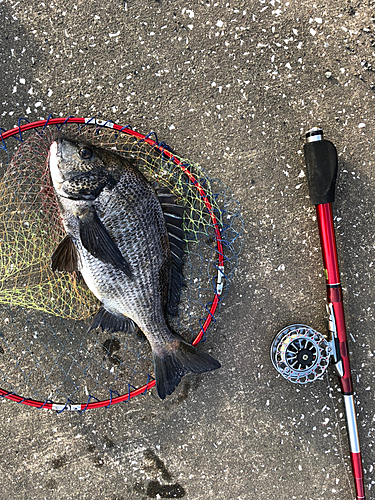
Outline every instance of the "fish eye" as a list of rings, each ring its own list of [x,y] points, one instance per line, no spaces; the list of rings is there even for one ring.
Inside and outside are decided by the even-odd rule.
[[[79,149],[78,153],[81,158],[86,160],[91,158],[93,154],[93,151],[89,148],[85,146]]]

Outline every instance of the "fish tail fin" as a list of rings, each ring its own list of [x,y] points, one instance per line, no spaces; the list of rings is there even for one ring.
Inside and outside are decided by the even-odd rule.
[[[173,344],[178,343],[178,347],[173,350],[166,350],[160,355],[153,351],[154,367],[155,371],[156,387],[158,395],[161,399],[165,399],[166,396],[172,394],[184,375],[191,373],[201,373],[214,370],[220,368],[220,363],[209,355],[199,351],[191,345],[178,337],[178,342],[174,341]]]

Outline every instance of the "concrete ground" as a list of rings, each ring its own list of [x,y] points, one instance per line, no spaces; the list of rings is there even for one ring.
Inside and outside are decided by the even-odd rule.
[[[49,116],[95,116],[112,120],[145,133],[153,130],[178,153],[202,165],[210,175],[230,185],[241,204],[245,227],[240,262],[220,318],[205,344],[223,365],[213,374],[186,377],[176,393],[161,403],[153,392],[107,410],[57,414],[2,401],[0,416],[2,447],[0,483],[3,499],[77,498],[115,500],[163,498],[246,500],[254,499],[352,500],[354,496],[343,408],[336,376],[331,366],[323,380],[302,388],[288,383],[275,372],[268,354],[274,334],[289,323],[306,323],[324,332],[325,290],[315,212],[309,201],[302,149],[305,131],[318,124],[338,149],[340,171],[334,211],[365,475],[367,499],[375,499],[374,447],[375,435],[375,335],[375,291],[374,190],[375,6],[372,0],[230,0],[223,2],[209,0],[45,1],[0,0],[1,42],[1,127],[11,128],[22,115],[33,120]]]

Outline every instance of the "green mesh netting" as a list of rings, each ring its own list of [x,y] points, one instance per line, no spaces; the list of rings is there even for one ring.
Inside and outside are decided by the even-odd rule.
[[[90,318],[100,305],[76,273],[52,273],[50,265],[51,255],[64,234],[49,174],[48,153],[50,145],[59,135],[115,150],[119,154],[130,158],[150,181],[168,187],[177,197],[179,202],[187,208],[184,220],[186,251],[184,263],[184,277],[185,281],[178,316],[169,320],[173,327],[191,341],[200,331],[215,293],[218,274],[218,253],[215,230],[206,206],[196,186],[178,165],[160,150],[125,133],[118,133],[111,129],[86,125],[65,124],[59,129],[53,126],[22,134],[22,142],[12,156],[11,150],[16,144],[8,138],[3,160],[7,167],[0,185],[0,389],[41,401],[70,402],[81,403],[93,398],[100,400],[112,398],[114,394],[124,394],[148,382],[153,375],[148,342],[139,334],[108,333],[98,331],[87,333]],[[219,223],[224,256],[225,293],[236,267],[241,243],[242,223],[238,203],[228,188],[218,181],[209,178],[199,166],[186,160],[181,160],[203,188]]]

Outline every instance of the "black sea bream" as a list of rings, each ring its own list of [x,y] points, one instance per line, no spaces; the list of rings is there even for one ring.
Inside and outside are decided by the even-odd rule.
[[[221,364],[207,354],[198,351],[170,329],[166,320],[166,312],[177,308],[179,292],[179,269],[173,262],[173,254],[181,252],[181,224],[174,226],[174,220],[181,220],[172,214],[180,213],[181,208],[174,204],[174,197],[165,189],[155,190],[140,172],[126,159],[110,151],[60,138],[51,145],[49,162],[52,180],[64,226],[67,234],[52,256],[52,266],[53,270],[68,271],[79,270],[91,291],[103,304],[95,317],[91,328],[101,328],[115,332],[127,329],[132,320],[145,335],[152,347],[157,393],[162,399],[173,392],[183,376],[190,372],[199,373],[219,368]],[[165,205],[170,205],[170,215],[162,212],[163,196]],[[168,236],[168,226],[172,235],[170,243]]]

